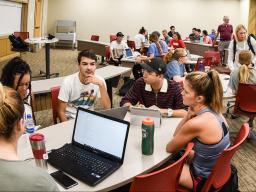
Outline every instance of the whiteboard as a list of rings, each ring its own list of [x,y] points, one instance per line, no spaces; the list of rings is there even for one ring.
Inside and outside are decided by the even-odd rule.
[[[17,32],[21,31],[21,15],[22,5],[19,3],[11,2],[0,0],[0,35],[12,34],[13,32],[17,31]]]

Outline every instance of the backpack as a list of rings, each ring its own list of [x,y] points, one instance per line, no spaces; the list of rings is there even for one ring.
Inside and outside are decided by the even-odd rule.
[[[250,39],[253,38],[256,40],[256,36],[254,34],[250,34],[247,39],[248,47],[249,45],[249,50],[252,51],[252,52],[255,56],[256,52],[255,53],[256,50],[254,50]],[[234,57],[233,58],[233,63],[235,60],[236,46],[237,43],[235,39],[234,38],[233,47],[233,53]]]
[[[27,45],[20,37],[16,37],[12,34],[13,35],[9,35],[9,40],[11,41],[13,48],[20,49],[27,49]]]
[[[120,88],[119,93],[120,96],[125,96],[126,94],[133,85],[135,81],[136,80],[131,79],[127,79],[124,83],[122,87]]]

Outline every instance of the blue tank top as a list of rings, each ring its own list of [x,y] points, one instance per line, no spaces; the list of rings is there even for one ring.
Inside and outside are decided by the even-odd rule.
[[[229,131],[228,128],[223,119],[220,115],[207,108],[202,110],[196,115],[199,115],[206,112],[210,112],[213,113],[219,122],[221,126],[223,131],[222,138],[218,143],[214,144],[205,144],[201,142],[196,138],[195,140],[194,138],[194,148],[195,154],[192,163],[192,167],[193,175],[197,177],[198,176],[199,176],[203,178],[207,178],[209,174],[210,174],[215,163],[222,151],[228,148],[230,145]]]

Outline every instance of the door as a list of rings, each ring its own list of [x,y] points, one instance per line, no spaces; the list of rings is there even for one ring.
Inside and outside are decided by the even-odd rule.
[[[42,17],[42,1],[44,0],[35,0],[35,8],[34,23],[34,37],[41,37],[41,33]]]

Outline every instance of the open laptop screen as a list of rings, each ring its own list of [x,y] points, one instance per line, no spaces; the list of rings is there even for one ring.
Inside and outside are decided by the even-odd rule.
[[[73,140],[78,143],[104,152],[112,155],[118,158],[122,159],[126,143],[126,136],[128,133],[129,123],[121,120],[115,120],[109,116],[108,118],[100,115],[98,113],[85,110],[79,108],[77,113],[77,117],[73,135]]]
[[[128,49],[125,49],[126,55],[126,57],[133,57],[133,54],[131,49],[130,48],[126,48]]]

